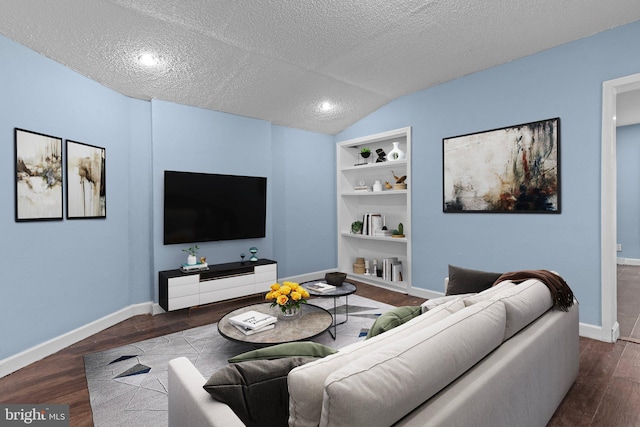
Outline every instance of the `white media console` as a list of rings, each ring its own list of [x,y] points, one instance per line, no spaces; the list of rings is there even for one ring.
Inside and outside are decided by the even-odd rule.
[[[213,265],[209,265],[209,271],[184,272],[178,269],[159,272],[159,304],[164,310],[169,311],[195,306],[208,304],[213,302],[260,293],[267,293],[270,285],[277,281],[277,262],[270,260],[262,259],[255,262],[247,261]]]

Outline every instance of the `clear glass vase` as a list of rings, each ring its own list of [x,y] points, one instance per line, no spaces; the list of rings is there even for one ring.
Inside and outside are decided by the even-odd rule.
[[[301,312],[301,308],[298,308],[294,306],[289,306],[288,308],[287,306],[283,312],[280,308],[279,318],[283,320],[292,320],[296,319],[300,316]]]

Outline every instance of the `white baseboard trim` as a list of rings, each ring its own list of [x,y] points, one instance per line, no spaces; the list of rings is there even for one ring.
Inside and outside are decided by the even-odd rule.
[[[90,336],[114,325],[136,315],[151,314],[156,314],[163,311],[158,305],[151,302],[146,302],[129,306],[109,315],[103,317],[83,326],[14,355],[0,361],[0,378],[12,373],[61,350]]]
[[[640,266],[640,259],[630,258],[617,258],[616,261],[618,265]]]

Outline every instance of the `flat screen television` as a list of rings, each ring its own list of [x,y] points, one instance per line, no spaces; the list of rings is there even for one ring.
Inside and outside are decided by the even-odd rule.
[[[259,177],[201,173],[170,171],[164,171],[164,245],[174,244],[257,238],[265,237],[266,211],[266,192],[267,177]]]

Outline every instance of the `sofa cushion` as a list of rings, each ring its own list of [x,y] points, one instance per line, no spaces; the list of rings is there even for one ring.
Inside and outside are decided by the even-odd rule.
[[[283,358],[287,357],[302,356],[320,358],[337,352],[337,350],[319,343],[307,341],[297,342],[285,343],[261,348],[243,353],[228,359],[228,363],[234,363],[251,360],[266,360]]]
[[[379,316],[370,328],[366,338],[366,340],[382,333],[390,330],[400,325],[405,323],[418,315],[422,314],[422,310],[421,306],[403,306],[401,307],[397,307],[386,312]]]
[[[499,301],[484,301],[457,312],[437,323],[422,329],[409,336],[394,341],[349,363],[326,378],[320,426],[352,426],[392,425],[468,370],[502,343],[506,318],[504,304]]]
[[[449,265],[448,270],[448,282],[446,291],[446,295],[452,295],[472,293],[477,293],[482,291],[491,287],[496,280],[500,277],[502,273],[495,273],[463,268],[455,266]]]
[[[507,289],[512,288],[517,285],[510,281],[503,281],[498,284],[479,293],[469,296],[465,296],[463,299],[465,306],[469,306],[479,302],[491,299],[495,295],[499,294]]]
[[[547,286],[538,279],[530,279],[521,283],[492,296],[491,299],[502,301],[506,309],[506,324],[504,341],[510,338],[543,314],[553,306],[553,298]]]
[[[317,359],[306,357],[293,357],[271,360],[258,360],[242,362],[231,364],[213,373],[203,388],[217,400],[227,404],[242,421],[246,426],[278,426],[287,425],[288,415],[288,401],[287,376],[291,369]]]
[[[422,310],[423,313],[433,309],[438,306],[445,303],[455,300],[460,300],[466,297],[476,295],[476,293],[467,293],[469,294],[451,295],[435,298],[430,299],[421,304]]]
[[[290,425],[297,426],[318,426],[320,422],[322,406],[324,383],[329,375],[357,358],[383,348],[390,343],[405,336],[410,336],[415,333],[450,316],[465,307],[463,301],[459,298],[441,305],[391,330],[367,340],[354,343],[343,348],[336,353],[293,369],[288,376]]]

